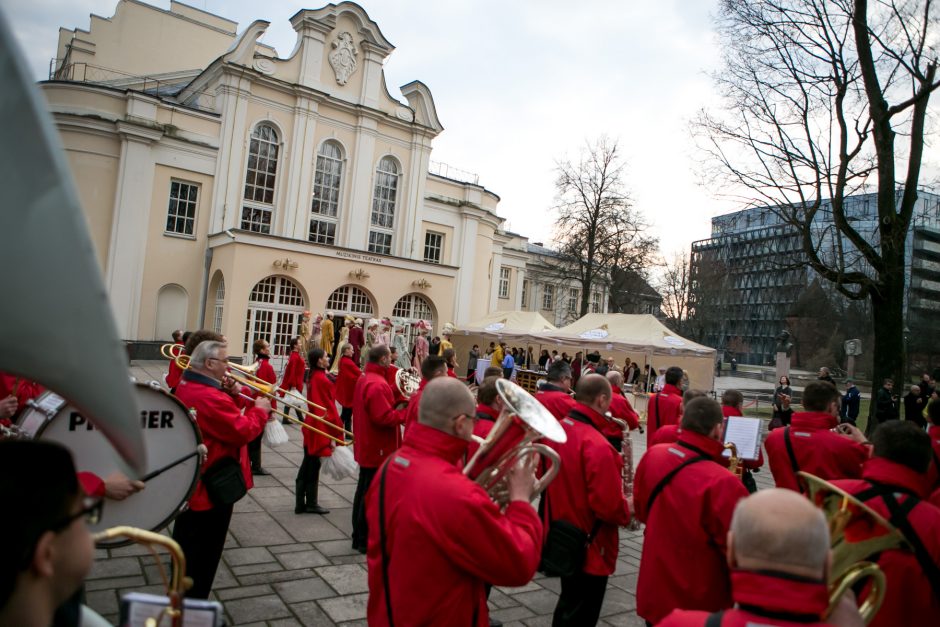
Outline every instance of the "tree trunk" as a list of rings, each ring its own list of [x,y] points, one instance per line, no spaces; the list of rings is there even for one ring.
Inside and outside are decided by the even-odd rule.
[[[866,434],[870,437],[876,427],[874,398],[885,378],[892,378],[895,382],[894,392],[900,394],[905,380],[904,374],[904,348],[903,344],[904,314],[903,306],[905,281],[904,277],[903,250],[903,242],[899,251],[894,250],[891,255],[894,259],[885,258],[886,264],[890,264],[887,271],[882,276],[881,289],[871,293],[874,336],[872,386],[872,397]],[[896,263],[899,256],[901,263]]]

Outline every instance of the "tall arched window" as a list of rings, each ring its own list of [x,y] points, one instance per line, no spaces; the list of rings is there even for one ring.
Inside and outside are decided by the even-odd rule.
[[[310,227],[308,237],[309,241],[322,244],[334,245],[335,241],[339,206],[339,199],[343,167],[341,148],[336,142],[328,141],[323,143],[317,155],[311,211]]]
[[[423,295],[417,294],[407,294],[398,300],[393,309],[392,313],[392,317],[396,319],[396,323],[401,323],[405,325],[406,345],[411,347],[417,333],[414,325],[421,320],[425,320],[431,323],[433,329],[434,327],[433,310],[431,304]]]
[[[290,340],[298,335],[299,325],[305,308],[303,295],[299,287],[288,278],[273,276],[269,276],[257,283],[250,293],[246,324],[244,350],[246,357],[250,359],[252,343],[258,339],[265,339],[270,345],[272,367],[279,372],[290,353]]]
[[[224,305],[225,289],[224,279],[220,277],[216,292],[216,296],[213,319],[213,330],[217,333],[222,333],[222,317]]]
[[[369,252],[385,254],[391,254],[395,212],[396,208],[399,171],[396,161],[390,157],[384,157],[379,163],[375,176],[375,181],[371,219],[371,227],[369,233]]]
[[[345,285],[336,289],[330,296],[327,301],[325,309],[335,314],[345,315],[348,314],[365,319],[374,316],[375,308],[373,301],[367,293],[358,287],[353,285]]]
[[[279,145],[277,132],[271,125],[262,123],[257,125],[252,133],[249,150],[241,223],[240,228],[262,233],[270,233],[271,229],[274,205],[275,186]]]

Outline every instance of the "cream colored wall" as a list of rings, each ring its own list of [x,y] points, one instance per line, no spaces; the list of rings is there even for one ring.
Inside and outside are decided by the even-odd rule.
[[[154,173],[153,189],[151,190],[147,245],[141,285],[141,303],[138,334],[138,339],[162,339],[154,336],[157,295],[161,287],[171,283],[180,285],[187,292],[187,329],[196,327],[203,278],[204,258],[209,220],[209,209],[212,205],[213,177],[206,175],[157,164]],[[197,202],[195,232],[195,238],[165,234],[166,221],[171,180],[200,184]],[[214,302],[214,293],[208,299]]]
[[[441,255],[441,263],[447,265],[453,265],[452,254],[454,246],[454,228],[447,225],[425,221],[419,233],[419,241],[420,249],[419,256],[423,261],[424,255],[424,247],[426,239],[426,235],[428,231],[440,233],[444,235],[443,244]]]
[[[483,223],[477,223],[477,233],[475,250],[473,251],[471,259],[465,260],[461,267],[463,271],[469,270],[473,272],[473,297],[471,301],[471,311],[464,317],[468,320],[473,320],[481,317],[491,311],[490,298],[492,282],[498,277],[498,269],[493,268],[494,229]]]
[[[205,16],[195,10],[184,10],[185,16],[134,1],[122,0],[117,3],[114,15],[110,19],[91,15],[89,32],[60,30],[58,58],[65,57],[67,43],[75,36],[92,44],[93,53],[81,52],[77,46],[73,48],[70,63],[85,63],[103,68],[119,69],[123,73],[131,76],[150,75],[205,67],[226,50],[235,39],[235,23],[217,17]],[[219,25],[229,28],[220,30]]]

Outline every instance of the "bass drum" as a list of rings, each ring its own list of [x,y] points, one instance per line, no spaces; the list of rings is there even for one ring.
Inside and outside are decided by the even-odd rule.
[[[185,507],[197,483],[201,461],[197,448],[201,443],[201,437],[193,416],[179,400],[162,389],[156,382],[145,384],[139,382],[134,385],[140,408],[139,419],[143,433],[147,458],[146,470],[143,478],[146,488],[122,501],[106,500],[98,523],[89,529],[94,533],[119,525],[126,525],[153,531],[163,530]],[[116,471],[123,471],[119,456],[110,443],[94,425],[61,397],[48,390],[29,404],[18,424],[22,436],[42,441],[56,442],[71,450],[77,471],[93,473],[103,480]],[[99,547],[110,548],[131,544],[129,540],[121,538],[100,542]]]

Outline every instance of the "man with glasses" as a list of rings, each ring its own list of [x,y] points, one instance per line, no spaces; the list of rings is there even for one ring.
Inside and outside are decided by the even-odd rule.
[[[498,586],[523,586],[534,577],[541,550],[542,526],[529,501],[534,482],[535,460],[531,457],[508,471],[509,503],[503,513],[482,488],[462,474],[456,464],[465,455],[474,428],[476,407],[472,395],[461,381],[443,376],[428,383],[421,398],[418,423],[410,431],[408,440],[381,468],[368,493],[368,621],[371,626],[400,625],[457,624],[479,627],[487,625],[486,583]]]
[[[199,344],[192,353],[189,368],[184,373],[176,395],[187,407],[195,409],[197,422],[208,450],[203,473],[225,458],[234,458],[240,464],[245,485],[249,489],[253,486],[246,448],[247,444],[263,432],[272,406],[267,398],[259,397],[250,402],[242,414],[240,388],[227,374],[227,344],[215,341],[206,341]],[[192,598],[208,598],[222,552],[234,505],[213,503],[202,480],[200,479],[189,502],[189,509],[176,517],[173,537],[180,545],[186,557],[186,575],[193,578],[193,587],[186,595]]]
[[[71,455],[67,450],[57,444],[29,441],[0,441],[0,499],[9,509],[0,519],[0,625],[33,626],[46,627],[52,623],[54,611],[78,590],[93,561],[94,547],[86,521],[97,522],[101,507],[101,500],[87,497],[80,489]]]

